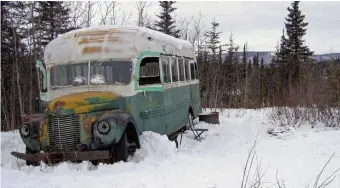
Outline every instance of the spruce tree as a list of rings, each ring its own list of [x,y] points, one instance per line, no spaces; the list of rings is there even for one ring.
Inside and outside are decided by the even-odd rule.
[[[175,22],[170,14],[178,8],[174,8],[173,5],[176,2],[174,1],[161,1],[159,2],[162,9],[162,10],[159,15],[156,16],[159,18],[159,21],[156,21],[155,24],[155,29],[159,31],[172,36],[176,38],[180,38],[179,33],[181,31],[176,29]]]
[[[275,54],[275,62],[277,65],[278,66],[283,66],[288,63],[289,56],[290,54],[290,50],[288,46],[288,39],[286,38],[284,29],[283,28],[282,35],[280,40],[280,44],[277,48]]]
[[[246,48],[246,44],[244,44],[243,51],[242,61],[243,67],[247,75],[247,55]]]
[[[24,10],[27,8],[27,4],[25,2],[17,1],[1,1],[1,59],[2,63],[12,63],[15,50],[18,52],[24,52],[26,49],[26,44],[21,40],[25,38],[26,30],[24,26],[27,22],[27,20],[23,19],[27,17],[27,12]],[[13,38],[15,34],[16,39]],[[15,45],[14,40],[16,43]]]
[[[65,2],[59,1],[39,1],[36,9],[37,15],[35,18],[35,26],[36,32],[38,32],[40,36],[38,38],[40,41],[40,45],[41,45],[43,49],[49,42],[55,38],[60,34],[62,34],[72,29],[72,28],[69,27],[70,23],[70,9],[66,6]]]
[[[291,89],[292,87],[299,88],[300,98],[301,96],[301,84],[303,71],[302,70],[303,64],[307,62],[307,61],[313,53],[308,46],[304,45],[304,40],[303,38],[306,33],[306,27],[308,26],[308,22],[304,22],[305,17],[299,8],[299,1],[295,1],[291,3],[291,7],[286,8],[289,12],[286,18],[285,27],[286,29],[287,39],[283,40],[287,44],[281,43],[281,53],[288,56],[282,56],[283,61],[287,62],[287,66],[282,67],[288,69],[288,83]],[[287,59],[283,58],[287,57]]]
[[[215,19],[211,22],[212,26],[211,30],[206,33],[205,35],[207,38],[206,45],[207,43],[207,48],[211,51],[212,57],[212,61],[216,61],[217,50],[218,50],[220,42],[219,39],[220,38],[219,36],[221,32],[218,32],[217,30],[217,26],[218,28],[219,24]],[[220,51],[222,56],[222,48]]]
[[[239,46],[234,43],[233,33],[232,32],[229,39],[228,50],[228,54],[226,59],[226,63],[228,64],[232,64],[234,63],[236,59],[237,59],[239,58],[235,57],[235,53],[238,51],[239,47]]]
[[[252,73],[252,67],[253,69],[252,65],[253,67],[251,59],[249,59],[247,64],[249,65],[247,65],[248,69],[247,68],[248,75],[251,75]]]
[[[291,3],[291,7],[286,8],[289,12],[288,16],[284,19],[286,19],[285,25],[287,33],[288,38],[287,43],[288,48],[291,54],[293,59],[291,59],[299,62],[304,61],[306,61],[312,54],[313,56],[313,52],[309,50],[309,47],[304,45],[304,41],[305,42],[303,38],[306,33],[306,27],[308,26],[308,22],[304,22],[305,16],[301,12],[299,8],[299,1],[295,1]]]
[[[260,65],[258,64],[260,64],[259,60],[259,56],[258,53],[254,56],[253,57],[253,64],[255,69],[258,70]]]

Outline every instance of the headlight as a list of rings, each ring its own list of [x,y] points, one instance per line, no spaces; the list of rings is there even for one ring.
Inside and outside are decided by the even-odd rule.
[[[102,134],[106,134],[110,131],[111,127],[110,129],[110,125],[109,123],[105,121],[102,121],[98,123],[97,128],[98,132]]]
[[[30,132],[30,129],[28,125],[25,124],[21,126],[20,131],[23,136],[28,136]]]

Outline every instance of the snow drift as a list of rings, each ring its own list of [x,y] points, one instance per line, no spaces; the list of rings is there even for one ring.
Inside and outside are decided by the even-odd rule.
[[[169,187],[240,187],[241,185],[243,171],[247,157],[256,137],[258,141],[256,148],[256,158],[253,169],[259,164],[258,170],[264,174],[262,184],[266,187],[276,184],[276,174],[278,170],[278,178],[284,181],[286,187],[300,187],[313,186],[315,180],[322,167],[335,151],[335,154],[320,178],[319,182],[323,181],[340,166],[340,132],[335,130],[321,128],[311,129],[308,125],[281,135],[278,130],[278,137],[267,134],[268,127],[264,124],[267,122],[270,109],[262,110],[225,110],[220,118],[221,125],[213,125],[200,122],[197,127],[206,128],[210,130],[203,134],[204,139],[200,142],[195,140],[190,132],[183,136],[182,145],[177,149],[174,142],[170,142],[166,137],[147,131],[140,136],[142,147],[126,164],[122,162],[111,165],[101,164],[93,167],[89,162],[83,162],[79,164],[67,163],[62,163],[54,167],[47,166],[43,164],[39,167],[25,166],[25,162],[14,158],[10,155],[10,151],[24,151],[25,147],[20,138],[19,134],[14,132],[1,133],[1,187],[81,187]],[[340,172],[328,187],[340,188]],[[249,181],[251,183],[254,174],[251,174]]]

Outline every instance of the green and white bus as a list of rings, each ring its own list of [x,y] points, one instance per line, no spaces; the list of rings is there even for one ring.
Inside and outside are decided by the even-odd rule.
[[[26,160],[27,164],[36,164],[40,161],[51,163],[57,163],[65,160],[74,161],[88,160],[93,161],[113,162],[122,160],[126,161],[129,154],[133,154],[136,148],[140,148],[139,136],[145,131],[150,131],[164,135],[176,140],[176,135],[185,129],[188,122],[188,112],[194,119],[201,113],[198,74],[194,51],[191,43],[150,29],[134,26],[99,26],[99,27],[80,29],[68,32],[51,41],[46,47],[44,53],[44,66],[38,65],[43,73],[41,101],[45,106],[45,113],[26,116],[20,129],[20,134],[26,146],[26,153],[11,152],[14,156]]]

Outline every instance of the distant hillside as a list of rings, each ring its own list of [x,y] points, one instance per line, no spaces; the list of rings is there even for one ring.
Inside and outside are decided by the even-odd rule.
[[[248,53],[247,51],[248,60],[250,59],[252,60],[254,56],[258,53],[259,57],[259,59],[263,58],[264,60],[264,64],[270,64],[272,59],[275,54],[275,52],[265,51],[249,51]],[[313,58],[317,61],[329,60],[333,58],[338,59],[340,59],[340,53],[333,53],[329,54],[321,54],[313,55]],[[236,56],[238,56],[240,60],[241,59],[243,58],[243,52],[238,52],[237,51]],[[227,54],[223,54],[223,60],[224,60]]]
[[[329,60],[333,58],[338,59],[340,59],[340,53],[330,53],[332,54],[327,54],[315,55],[313,56],[315,60],[316,59],[318,61]]]

